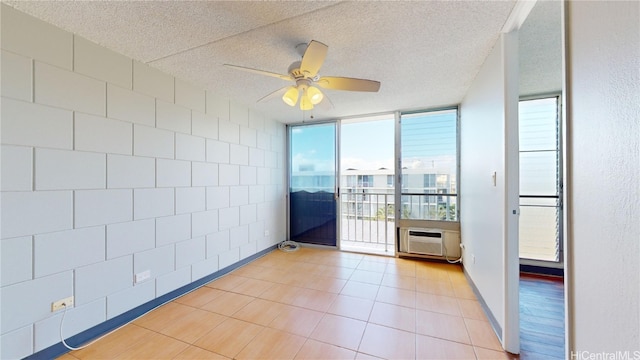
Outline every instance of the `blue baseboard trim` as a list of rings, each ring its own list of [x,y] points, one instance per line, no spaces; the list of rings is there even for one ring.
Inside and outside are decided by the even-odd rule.
[[[488,318],[491,325],[493,329],[502,344],[502,330],[500,325],[493,314],[473,281],[466,271],[467,270],[463,270],[465,276],[480,304]]]
[[[520,273],[527,273],[541,275],[555,276],[560,277],[564,277],[564,268],[555,268],[540,266],[532,265],[520,264]]]
[[[258,258],[263,256],[277,248],[277,244],[272,246],[227,267],[184,286],[159,297],[126,312],[73,336],[64,340],[71,346],[80,346],[109,332],[135,319],[141,315],[165,303],[183,295],[199,287],[234,270],[249,263]],[[25,358],[27,360],[43,360],[54,359],[70,351],[60,342],[31,355]]]

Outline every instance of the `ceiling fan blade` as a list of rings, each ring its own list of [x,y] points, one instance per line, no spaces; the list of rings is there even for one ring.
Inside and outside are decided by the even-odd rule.
[[[282,97],[287,89],[290,87],[288,86],[287,86],[280,89],[274,91],[256,101],[258,102],[262,102],[266,101],[271,100],[277,97]]]
[[[314,77],[318,72],[320,68],[324,62],[328,50],[328,46],[324,44],[314,40],[312,40],[307,47],[303,56],[300,66],[300,71],[304,73],[309,77]]]
[[[251,68],[234,65],[228,64],[223,64],[224,66],[238,70],[254,73],[256,74],[269,76],[279,78],[286,81],[291,81],[295,80],[290,76],[288,75],[284,75],[266,71]]]
[[[328,89],[341,90],[354,91],[377,92],[380,87],[380,82],[371,80],[363,79],[352,78],[342,77],[321,77],[317,82],[318,86]]]

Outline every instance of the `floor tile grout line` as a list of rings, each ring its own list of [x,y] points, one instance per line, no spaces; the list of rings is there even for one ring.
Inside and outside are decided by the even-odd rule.
[[[339,266],[339,261],[327,261],[323,263],[316,260],[305,262],[309,264],[312,264],[332,266],[338,268],[342,268],[350,270],[349,276],[346,279],[332,276],[327,276],[327,278],[332,278],[337,281],[337,280],[344,281],[336,292],[327,290],[326,288],[320,289],[307,287],[303,284],[292,285],[275,282],[270,279],[269,280],[254,278],[250,276],[240,275],[235,275],[247,279],[270,283],[271,285],[255,295],[233,291],[243,285],[242,283],[232,286],[229,290],[209,287],[226,293],[236,294],[251,297],[251,301],[229,315],[220,314],[213,311],[212,312],[226,317],[227,318],[233,318],[233,315],[240,311],[249,304],[257,299],[268,301],[273,301],[262,297],[269,289],[277,285],[290,288],[292,287],[312,291],[317,291],[333,297],[328,306],[323,307],[323,310],[319,311],[318,308],[311,308],[292,304],[279,301],[275,301],[283,305],[295,307],[302,309],[314,311],[322,313],[322,316],[320,320],[314,327],[309,336],[300,336],[305,339],[305,343],[310,339],[315,340],[310,337],[317,328],[322,320],[329,314],[355,320],[360,321],[362,320],[343,315],[330,313],[330,309],[337,300],[339,296],[358,298],[350,295],[344,294],[342,292],[347,284],[351,281],[358,282],[362,284],[367,284],[369,283],[361,282],[354,278],[354,273],[358,270],[381,274],[383,279],[386,274],[392,274],[395,276],[403,276],[401,271],[392,272],[388,271],[390,269],[389,262],[384,262],[384,272],[371,271],[370,269],[359,268],[362,263],[368,261],[366,256],[363,256],[352,262],[356,264],[354,269],[352,266],[346,267]],[[389,284],[382,284],[382,279],[376,284],[369,284],[370,285],[376,286],[375,296],[368,301],[372,301],[374,306],[378,302],[411,309],[416,315],[418,310],[424,311],[428,311],[430,310],[418,309],[417,300],[418,295],[424,292],[422,292],[417,289],[417,280],[423,278],[419,275],[417,270],[413,270],[414,276],[410,276],[415,289],[408,289],[400,287],[390,286],[386,286]],[[406,306],[391,302],[391,303],[383,301],[379,299],[381,288],[383,286],[391,289],[411,292],[414,300],[415,306],[413,307]],[[436,294],[429,294],[436,296],[442,296],[454,299],[456,299],[456,306],[460,313],[459,318],[468,319],[462,315],[461,300],[474,300],[472,299],[468,299],[463,296],[458,296],[459,294],[452,296]],[[360,339],[356,353],[366,353],[359,351],[368,325],[373,324],[371,321],[372,311],[370,311],[366,321],[363,321],[365,324],[365,328]],[[137,326],[181,342],[189,346],[197,346],[193,344],[198,341],[197,339],[192,343],[187,342],[162,333],[154,330],[148,329],[139,325],[135,325]],[[417,323],[414,323],[414,328],[413,335],[416,340],[418,335],[431,337],[448,341],[452,341],[448,339],[418,333]],[[268,326],[257,324],[253,322],[248,322],[250,323],[261,327],[260,333],[253,337],[251,341],[244,346],[237,354],[241,353],[247,345],[256,338],[259,334],[263,333]],[[181,305],[189,307],[194,311],[197,310],[207,310],[200,308],[215,300],[215,297],[200,307],[175,302]],[[454,282],[450,272],[446,272],[449,285],[454,288]],[[482,348],[492,350],[494,350],[483,346],[469,344],[465,345],[471,345],[474,349],[474,353],[477,357],[476,348]],[[398,329],[390,326],[379,324],[381,326],[400,331],[406,332],[406,330]],[[315,270],[306,275],[314,276],[319,275]],[[211,331],[221,324],[218,324],[212,328],[208,330]],[[468,326],[465,320],[465,326],[468,334]],[[340,347],[338,345],[327,343],[327,344]],[[417,344],[414,350],[417,354]],[[293,259],[294,263],[300,261]],[[236,319],[238,320],[247,322],[246,320]],[[302,347],[300,347],[296,353],[297,354]],[[473,321],[478,319],[469,318]],[[435,311],[430,311],[436,313],[442,313]],[[427,280],[433,281],[433,279],[424,279]],[[254,266],[260,266],[258,263]],[[456,341],[453,342],[464,344]],[[209,351],[211,350],[203,349]]]

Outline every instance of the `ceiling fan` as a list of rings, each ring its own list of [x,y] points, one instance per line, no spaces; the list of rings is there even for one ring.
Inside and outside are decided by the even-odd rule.
[[[283,80],[296,82],[295,84],[278,90],[257,101],[262,101],[267,99],[284,91],[282,99],[285,103],[293,107],[297,102],[300,97],[300,109],[305,110],[310,110],[324,99],[324,95],[314,84],[325,89],[354,91],[377,92],[380,87],[380,82],[372,80],[343,77],[319,76],[318,72],[324,61],[328,50],[328,46],[320,42],[313,40],[308,44],[300,44],[297,48],[301,46],[305,47],[301,60],[293,62],[288,69],[288,75],[286,75],[229,64],[224,64],[224,66],[235,69],[278,78]]]

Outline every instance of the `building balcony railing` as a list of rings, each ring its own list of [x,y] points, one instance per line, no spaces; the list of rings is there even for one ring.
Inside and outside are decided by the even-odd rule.
[[[361,250],[393,254],[393,248],[395,241],[394,193],[371,193],[350,192],[341,194],[340,200],[341,212],[341,246],[346,249]]]

